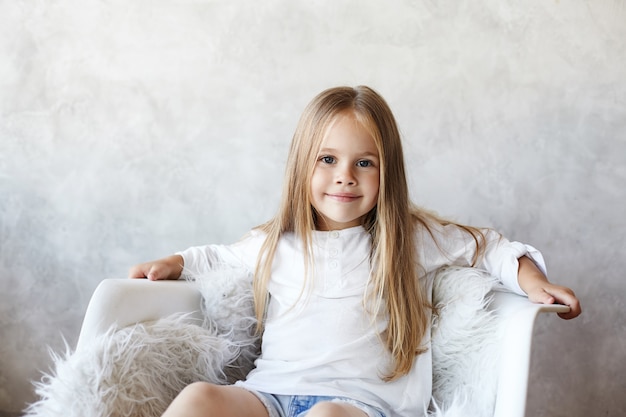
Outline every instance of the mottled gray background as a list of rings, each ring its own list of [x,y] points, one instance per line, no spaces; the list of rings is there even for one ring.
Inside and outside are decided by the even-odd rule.
[[[552,280],[573,287],[584,303],[584,315],[571,323],[544,316],[536,333],[528,416],[622,416],[626,414],[625,215],[626,189],[626,3],[622,0],[565,1],[459,0],[330,1],[90,0],[0,1],[0,411],[18,413],[34,396],[29,382],[50,366],[47,345],[60,352],[64,336],[73,346],[91,293],[102,278],[124,277],[129,266],[195,244],[232,241],[273,214],[276,207],[289,140],[303,106],[323,88],[340,84],[368,84],[383,93],[396,113],[405,141],[413,197],[417,202],[462,222],[496,227],[511,238],[532,243],[545,253]]]

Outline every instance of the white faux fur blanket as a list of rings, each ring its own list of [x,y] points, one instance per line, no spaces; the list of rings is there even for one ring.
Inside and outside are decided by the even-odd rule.
[[[205,322],[200,326],[181,313],[150,323],[142,323],[122,329],[112,328],[83,350],[73,353],[68,347],[63,357],[53,353],[54,371],[34,384],[40,399],[27,408],[25,417],[155,417],[160,415],[180,390],[193,381],[205,381],[224,384],[243,378],[251,368],[259,350],[258,342],[253,333],[252,296],[249,277],[231,269],[195,279],[204,299]],[[432,330],[433,376],[433,408],[429,415],[440,417],[479,417],[492,416],[495,398],[497,359],[496,338],[499,326],[485,307],[490,299],[488,294],[497,281],[474,269],[449,267],[438,271],[434,279],[433,302],[436,308]]]

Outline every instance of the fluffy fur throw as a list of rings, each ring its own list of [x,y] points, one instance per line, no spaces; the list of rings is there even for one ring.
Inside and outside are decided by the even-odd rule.
[[[433,304],[435,308],[432,327],[433,385],[433,401],[434,415],[444,417],[485,417],[493,415],[497,385],[497,373],[499,361],[499,343],[502,329],[495,317],[488,308],[492,298],[490,291],[501,287],[498,280],[476,269],[453,267],[447,267],[437,272],[433,283]]]
[[[175,315],[150,323],[143,323],[125,328],[112,328],[81,351],[71,352],[68,347],[63,357],[52,353],[55,371],[35,384],[40,400],[28,407],[25,417],[158,417],[181,389],[193,381],[206,381],[223,384],[242,378],[250,370],[259,351],[259,343],[253,332],[254,325],[250,277],[237,270],[229,270],[197,277],[195,281],[204,298],[204,322],[200,325],[184,315]],[[489,342],[499,327],[485,307],[489,301],[488,294],[496,281],[473,269],[447,268],[438,272],[435,280],[433,301],[437,311],[433,318],[432,349],[434,366],[433,385],[433,417],[479,417],[492,415],[495,396],[496,372],[495,347]]]

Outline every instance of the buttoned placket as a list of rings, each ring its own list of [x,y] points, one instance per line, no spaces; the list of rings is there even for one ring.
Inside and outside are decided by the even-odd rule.
[[[332,291],[340,286],[341,276],[341,264],[342,244],[341,233],[338,231],[333,231],[329,233],[326,245],[326,273],[324,279],[324,291]]]

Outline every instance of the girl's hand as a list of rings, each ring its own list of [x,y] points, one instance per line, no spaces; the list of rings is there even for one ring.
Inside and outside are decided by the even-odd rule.
[[[571,310],[567,313],[557,313],[562,319],[571,319],[577,317],[581,312],[580,303],[573,291],[569,288],[552,284],[547,279],[543,273],[539,270],[531,259],[523,255],[519,260],[518,280],[521,288],[528,296],[529,300],[537,303],[546,304],[560,304],[569,306]]]
[[[562,304],[570,307],[570,311],[567,313],[558,313],[559,316],[564,319],[571,319],[577,317],[581,312],[580,302],[572,290],[566,287],[560,286],[545,282],[540,285],[528,289],[527,294],[530,301],[543,304]]]
[[[129,278],[146,278],[153,281],[170,279],[171,280],[178,280],[183,270],[184,259],[179,255],[174,255],[162,259],[133,266],[129,271]]]

